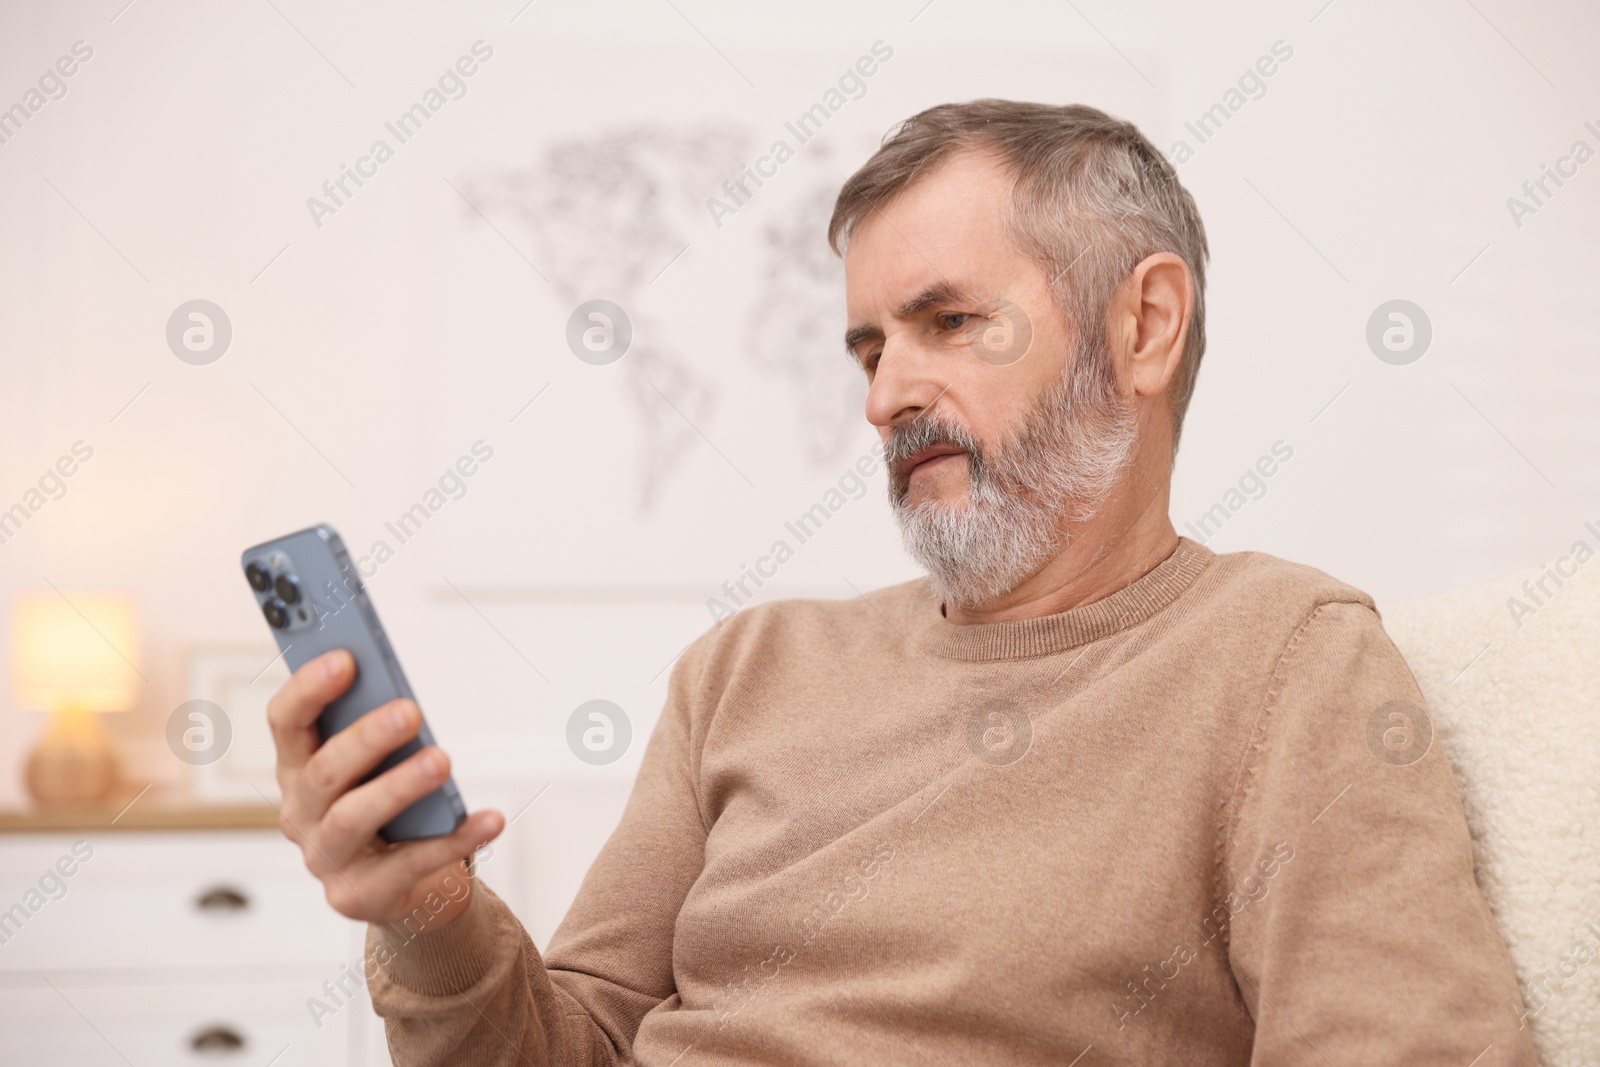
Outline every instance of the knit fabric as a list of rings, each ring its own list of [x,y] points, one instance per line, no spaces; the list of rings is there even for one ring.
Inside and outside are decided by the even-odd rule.
[[[543,955],[504,904],[482,884],[457,922],[408,939],[392,927],[371,927],[368,945],[387,961],[369,986],[397,1064],[626,1064],[943,1064],[1434,1065],[1461,1067],[1535,1063],[1509,954],[1475,881],[1463,806],[1441,747],[1416,735],[1421,692],[1366,595],[1313,569],[1255,553],[1220,555],[1184,538],[1167,560],[1113,595],[1047,618],[964,626],[946,620],[925,579],[846,601],[790,601],[749,608],[703,635],[679,661],[625,813]]]

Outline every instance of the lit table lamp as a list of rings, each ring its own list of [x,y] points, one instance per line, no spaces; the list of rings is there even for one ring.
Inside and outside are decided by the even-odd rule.
[[[135,704],[140,677],[135,666],[139,659],[139,637],[134,605],[127,597],[72,595],[71,602],[54,591],[20,597],[13,618],[13,667],[16,696],[20,709],[50,711],[51,719],[28,758],[25,775],[28,792],[43,805],[91,805],[107,800],[118,782],[116,755],[99,722],[99,713],[129,711]]]

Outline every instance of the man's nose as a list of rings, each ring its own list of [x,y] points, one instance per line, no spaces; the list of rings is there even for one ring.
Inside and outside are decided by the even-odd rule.
[[[902,339],[892,338],[887,340],[878,362],[866,400],[866,417],[871,424],[886,429],[916,417],[932,407],[949,386],[937,373],[937,362],[917,346]]]

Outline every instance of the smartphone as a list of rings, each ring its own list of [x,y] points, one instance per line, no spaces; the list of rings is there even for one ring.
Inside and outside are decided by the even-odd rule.
[[[399,697],[416,700],[353,563],[335,529],[323,524],[249,548],[240,557],[247,581],[291,671],[333,649],[346,649],[355,661],[355,677],[348,690],[324,709],[317,722],[324,742],[371,710]],[[453,779],[411,805],[379,830],[385,841],[396,842],[448,835],[467,818],[464,803]],[[369,781],[435,741],[425,719],[418,736],[388,755],[362,781]]]

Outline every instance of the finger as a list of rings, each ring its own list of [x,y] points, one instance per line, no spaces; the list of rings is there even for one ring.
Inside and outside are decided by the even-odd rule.
[[[472,813],[452,834],[419,842],[409,842],[392,848],[391,853],[404,861],[400,869],[414,881],[455,861],[470,861],[474,854],[499,836],[505,826],[506,820],[503,814],[492,808]]]
[[[435,746],[428,746],[372,780],[336,798],[322,818],[319,830],[319,848],[338,865],[367,847],[380,828],[413,803],[440,787],[449,776],[450,761],[444,752]]]
[[[297,769],[303,766],[320,744],[315,722],[322,709],[346,690],[354,679],[354,660],[347,651],[339,649],[315,658],[298,669],[268,702],[268,720],[277,750],[280,769]]]
[[[336,876],[324,879],[330,905],[348,917],[379,923],[394,915],[397,904],[409,897],[434,874],[444,875],[438,882],[452,876],[470,884],[472,872],[464,859],[498,835],[506,823],[498,811],[486,810],[474,813],[451,835],[423,841],[401,843],[367,853],[353,861],[348,869],[356,884]]]
[[[367,713],[350,726],[331,737],[309,758],[293,785],[293,802],[297,817],[315,821],[322,819],[336,801],[389,754],[419,733],[423,716],[414,702],[401,697]]]
[[[494,809],[485,809],[471,814],[454,832],[445,836],[395,845],[363,866],[360,883],[377,899],[405,896],[423,877],[452,865],[464,877],[468,872],[457,865],[500,835],[506,824],[505,816]]]

